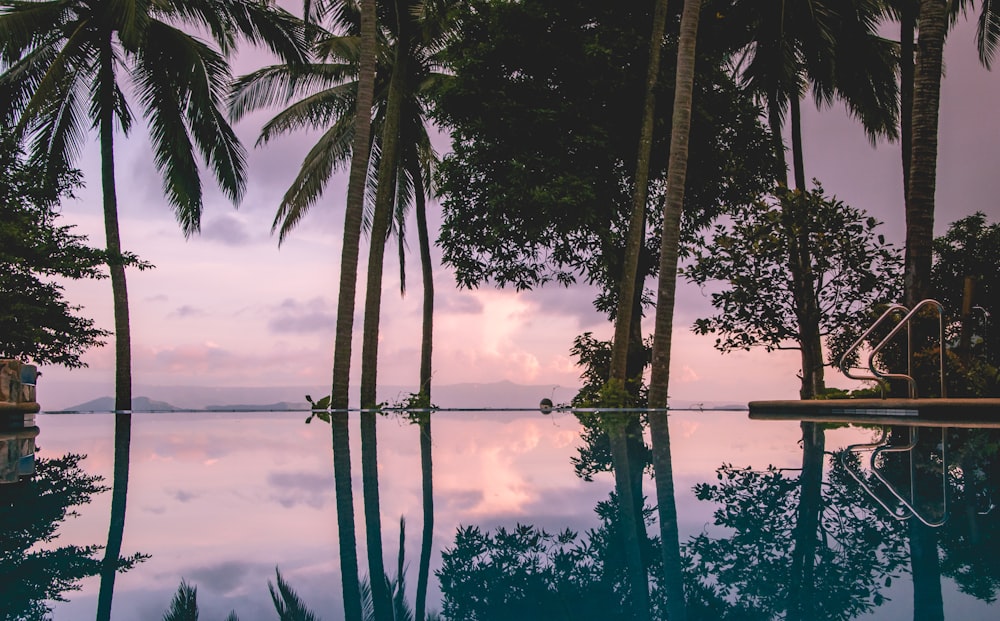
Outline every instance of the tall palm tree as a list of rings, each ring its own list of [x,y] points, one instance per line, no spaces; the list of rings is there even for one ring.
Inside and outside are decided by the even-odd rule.
[[[639,256],[645,234],[646,207],[655,110],[655,91],[658,80],[667,16],[667,0],[657,0],[654,9],[642,113],[642,118],[633,189],[632,212],[630,217],[623,270],[619,282],[619,292],[608,382],[605,393],[614,402],[601,405],[621,406],[628,405],[625,398],[628,366],[628,352],[633,340],[634,305],[638,305],[636,288],[642,285],[637,283]],[[636,498],[633,473],[634,465],[630,464],[627,436],[629,413],[605,414],[610,444],[616,491],[621,514],[620,527],[622,531],[634,610],[638,619],[649,618],[650,608],[646,570],[641,557],[640,541],[645,537],[640,484],[639,489],[640,498]]]
[[[283,101],[292,103],[263,127],[259,143],[265,143],[278,134],[311,125],[325,132],[309,154],[278,209],[273,226],[282,242],[320,196],[332,173],[352,157],[352,188],[349,192],[349,209],[357,209],[357,227],[345,225],[345,241],[351,232],[351,258],[343,258],[334,372],[333,409],[346,408],[351,326],[341,325],[352,320],[356,282],[358,237],[363,226],[369,227],[371,240],[362,377],[362,407],[374,407],[378,309],[380,305],[382,258],[388,233],[395,229],[402,250],[404,216],[408,207],[415,204],[424,288],[424,317],[421,350],[420,391],[426,404],[430,402],[433,290],[429,240],[426,223],[426,198],[436,159],[428,134],[422,92],[435,80],[433,56],[439,48],[450,0],[419,4],[424,13],[418,16],[410,1],[381,10],[378,31],[383,51],[377,55],[380,65],[375,73],[374,110],[369,136],[360,142],[356,128],[361,128],[358,76],[359,40],[357,6],[345,1],[320,5],[326,12],[315,11],[317,20],[330,14],[330,27],[340,34],[324,34],[314,42],[315,63],[302,66],[273,65],[239,79],[229,106],[237,118],[251,110]],[[382,575],[378,512],[374,412],[362,413],[362,466],[365,485],[370,574]],[[425,539],[433,526],[431,488],[425,484]],[[424,472],[430,471],[429,420],[421,433]],[[363,159],[372,165],[353,195],[355,163]],[[380,611],[387,609],[384,586],[378,581],[372,585],[374,602]],[[352,206],[352,197],[363,197],[374,198],[374,212]],[[350,304],[343,288],[346,276],[350,275]],[[418,594],[426,589],[426,577],[418,583]]]
[[[129,313],[125,274],[126,257],[121,250],[114,164],[115,124],[126,135],[134,123],[129,98],[138,102],[148,120],[155,162],[164,179],[164,189],[186,236],[199,231],[202,208],[202,191],[195,151],[199,152],[226,194],[237,203],[245,187],[245,153],[219,108],[230,79],[227,57],[234,51],[237,37],[265,45],[289,62],[302,62],[304,50],[301,22],[286,12],[252,0],[216,0],[147,2],[103,0],[67,0],[20,2],[4,0],[0,8],[0,121],[33,138],[32,157],[60,170],[76,157],[89,129],[97,129],[100,148],[105,229],[114,304],[116,359],[116,458],[112,505],[118,509],[110,527],[97,619],[109,619],[117,557],[123,532],[127,487],[131,397],[131,358]],[[209,33],[217,49],[180,29],[187,26]],[[135,89],[131,93],[119,83],[119,75],[127,75]]]
[[[97,129],[101,151],[105,223],[114,301],[116,337],[116,410],[131,409],[130,339],[124,265],[120,242],[114,169],[114,143],[115,123],[126,135],[134,122],[129,100],[137,100],[149,122],[156,166],[164,178],[164,190],[186,235],[199,231],[203,192],[194,151],[199,151],[226,194],[235,202],[241,198],[245,183],[244,152],[218,107],[230,78],[227,57],[234,50],[237,36],[266,45],[292,63],[303,60],[302,29],[291,14],[251,0],[204,0],[180,3],[175,0],[155,3],[103,0],[67,0],[16,2],[4,0],[0,7],[0,120],[33,137],[33,158],[59,166],[75,159],[89,129]],[[218,50],[182,30],[185,25],[209,32]],[[118,76],[127,75],[134,86],[134,94],[122,88]]]
[[[701,4],[700,0],[684,0],[678,49],[666,196],[664,208],[656,313],[648,407],[660,409],[667,406],[674,302],[675,298],[681,215],[685,189],[696,55],[696,43]],[[686,610],[681,569],[676,507],[673,485],[669,430],[666,412],[661,411],[649,412],[650,428],[664,569],[663,567],[669,619],[686,619]]]

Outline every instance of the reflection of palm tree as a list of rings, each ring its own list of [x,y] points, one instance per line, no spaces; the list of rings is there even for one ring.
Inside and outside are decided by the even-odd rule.
[[[696,58],[696,43],[701,3],[694,0],[685,0],[681,21],[678,46],[670,147],[667,177],[667,194],[664,204],[655,323],[648,406],[657,409],[665,408],[667,404],[681,215],[684,200],[693,97],[693,86]],[[649,418],[663,561],[663,573],[670,619],[687,619],[679,543],[676,504],[674,494],[669,429],[666,411],[650,411]]]
[[[117,413],[115,419],[113,484],[110,522],[104,559],[102,565],[100,587],[98,599],[97,620],[110,619],[115,579],[120,563],[121,546],[123,537],[126,511],[130,459],[131,413]]]
[[[422,510],[423,522],[415,604],[414,617],[416,621],[424,621],[426,607],[426,596],[429,579],[429,567],[433,541],[434,517],[433,478],[431,423],[431,412],[422,412],[417,414],[417,421],[420,437],[422,496]]]

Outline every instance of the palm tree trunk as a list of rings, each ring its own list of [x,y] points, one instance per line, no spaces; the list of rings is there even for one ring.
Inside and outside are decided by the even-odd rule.
[[[649,391],[649,407],[659,409],[667,406],[673,318],[676,290],[680,224],[685,188],[696,54],[697,33],[701,4],[699,0],[685,0],[682,14],[678,50],[666,195],[663,224],[651,375]],[[674,495],[668,421],[665,412],[649,412],[663,560],[664,586],[667,598],[667,613],[671,621],[683,621],[687,617],[679,543],[676,504]]]
[[[102,166],[102,183],[106,240],[114,303],[116,362],[115,408],[116,414],[112,506],[107,544],[102,564],[97,616],[98,621],[110,619],[115,578],[119,563],[124,527],[130,457],[131,397],[130,329],[125,271],[122,259],[119,231],[114,163],[113,120],[114,82],[111,37],[109,32],[100,52],[99,87],[100,106],[99,125]]]
[[[426,218],[426,201],[419,165],[414,161],[410,168],[410,174],[414,184],[416,217],[422,269],[423,291],[420,385],[419,393],[423,398],[422,403],[429,408],[431,400],[434,288],[428,229]],[[429,580],[429,566],[433,540],[434,516],[431,417],[430,412],[423,412],[417,415],[420,438],[423,524],[414,614],[415,621],[424,621],[426,608],[426,596]]]
[[[332,415],[331,426],[341,568],[341,578],[346,621],[361,621],[362,617],[351,478],[348,427],[349,384],[360,236],[370,147],[372,103],[373,99],[377,41],[375,0],[360,0],[361,48],[354,135],[344,229],[344,240],[341,257],[331,398]]]
[[[376,408],[377,364],[382,280],[385,244],[390,225],[396,185],[401,104],[405,77],[408,39],[406,28],[410,16],[398,2],[396,9],[399,26],[381,143],[381,155],[371,235],[366,292],[362,354],[361,407],[368,410],[361,413],[361,441],[365,520],[372,598],[376,621],[392,621],[392,606],[384,568],[377,467]]]
[[[806,180],[804,170],[803,151],[803,147],[801,127],[801,120],[800,101],[798,96],[792,96],[789,101],[789,107],[791,130],[793,165],[793,175],[795,184],[795,188],[801,191],[805,191],[806,187]]]
[[[788,169],[785,153],[785,147],[782,135],[782,124],[780,111],[777,98],[773,95],[768,97],[767,104],[769,129],[771,131],[774,154],[777,164],[777,181],[780,185],[787,186],[787,181]]]
[[[929,296],[930,285],[936,180],[936,168],[938,140],[938,114],[939,110],[943,47],[947,21],[945,0],[921,0],[919,8],[917,54],[914,81],[912,116],[912,149],[906,218],[905,281],[905,304],[910,307]]]
[[[624,266],[619,283],[619,292],[608,384],[616,400],[624,399],[628,356],[639,256],[644,238],[644,227],[655,110],[655,87],[658,81],[661,52],[667,16],[667,0],[657,0],[654,10],[642,116],[633,192],[632,208],[626,245]],[[648,581],[639,546],[641,517],[634,515],[636,500],[632,488],[625,421],[617,419],[628,415],[614,414],[615,419],[608,427],[613,467],[621,517],[621,526],[628,567],[634,612],[639,619],[648,619],[650,614]],[[614,403],[619,406],[625,403]]]
[[[410,167],[410,174],[414,184],[415,212],[420,253],[423,291],[421,349],[420,368],[419,373],[420,387],[418,392],[426,396],[430,404],[432,372],[434,292],[433,269],[430,253],[429,235],[426,216],[426,199],[419,165],[415,161]]]
[[[609,381],[619,381],[624,385],[631,322],[632,318],[639,257],[644,237],[645,210],[648,193],[649,163],[652,145],[655,108],[655,88],[658,80],[662,45],[667,14],[667,0],[656,0],[651,38],[641,126],[633,193],[632,208],[630,219],[623,271],[619,283],[619,293]]]
[[[900,136],[903,178],[904,204],[908,204],[908,196],[912,150],[912,122],[914,78],[914,39],[917,7],[914,0],[901,0],[900,5]]]

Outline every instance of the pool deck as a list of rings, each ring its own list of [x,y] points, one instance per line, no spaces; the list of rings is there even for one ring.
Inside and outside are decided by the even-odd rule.
[[[816,422],[949,427],[1000,428],[1000,398],[954,398],[912,399],[891,398],[885,399],[778,400],[749,402],[749,418],[760,420],[796,420]]]

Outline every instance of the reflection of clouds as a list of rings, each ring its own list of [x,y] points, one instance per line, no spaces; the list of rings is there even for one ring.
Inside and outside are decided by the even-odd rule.
[[[333,496],[334,479],[331,472],[319,473],[304,471],[297,472],[272,472],[267,477],[267,485],[272,489],[269,498],[287,509],[300,505],[305,505],[315,509],[321,509]]]

